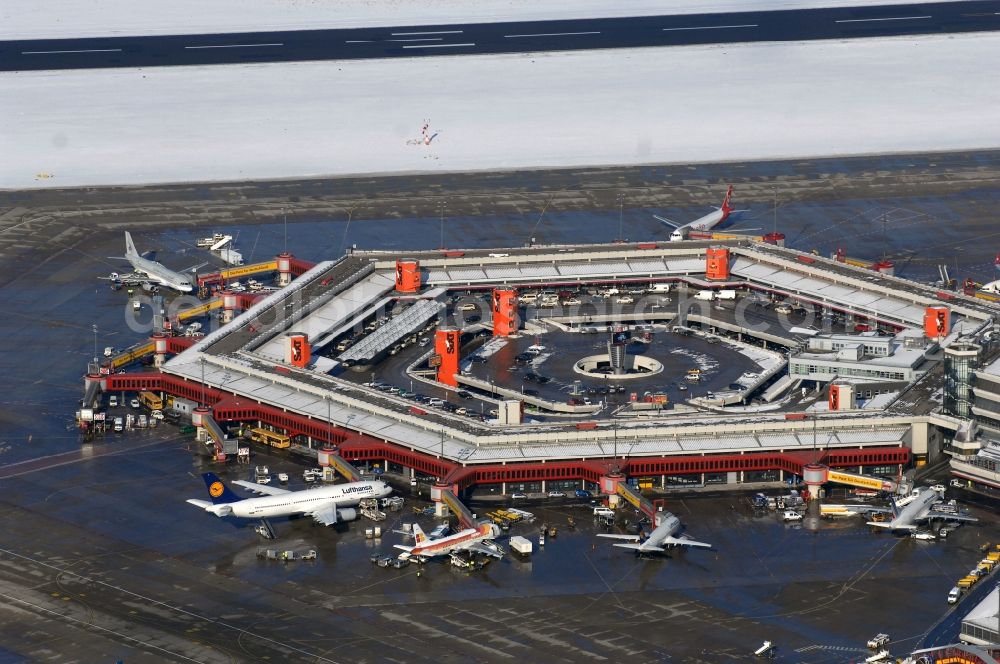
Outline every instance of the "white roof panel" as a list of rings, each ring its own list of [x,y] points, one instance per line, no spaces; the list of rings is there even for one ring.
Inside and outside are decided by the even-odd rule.
[[[656,273],[666,271],[666,265],[662,259],[636,259],[628,262],[633,272],[646,273]]]
[[[748,278],[755,279],[764,280],[781,271],[769,265],[755,263],[747,266],[732,270],[732,272]]]
[[[802,277],[795,283],[794,287],[801,291],[809,293],[818,293],[820,289],[827,285],[825,282],[812,278],[806,277]]]
[[[426,273],[426,283],[436,283],[447,282],[451,280],[449,273],[445,270],[437,269],[429,269]]]
[[[816,290],[817,292],[824,297],[839,300],[844,300],[852,296],[857,291],[854,289],[833,284],[826,284]]]
[[[525,264],[525,265],[516,266],[523,276],[528,277],[558,276],[559,273],[555,265],[547,264]]]
[[[665,261],[668,271],[673,272],[704,272],[705,268],[705,260],[701,258],[669,258]]]
[[[481,280],[486,278],[485,272],[481,269],[477,268],[458,268],[456,267],[449,270],[449,275],[452,280],[461,281]]]
[[[491,279],[517,279],[522,277],[522,271],[515,266],[498,266],[496,267],[488,267],[484,269],[485,274]]]

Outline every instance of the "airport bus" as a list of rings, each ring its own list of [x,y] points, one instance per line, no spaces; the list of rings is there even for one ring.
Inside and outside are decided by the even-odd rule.
[[[291,442],[290,437],[287,435],[271,431],[261,428],[251,428],[249,431],[249,436],[252,441],[262,443],[276,448],[285,449],[289,447]]]
[[[145,391],[139,393],[139,399],[140,403],[152,411],[163,409],[163,402],[162,398],[153,392]]]

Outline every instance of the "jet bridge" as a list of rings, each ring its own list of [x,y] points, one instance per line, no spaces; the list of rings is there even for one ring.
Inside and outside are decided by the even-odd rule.
[[[207,408],[197,408],[192,414],[192,423],[205,432],[214,445],[215,455],[217,459],[224,459],[226,455],[237,454],[238,450],[238,442],[234,439],[228,438],[226,434]]]
[[[471,512],[458,498],[453,491],[452,485],[440,482],[432,486],[431,493],[431,497],[433,501],[445,504],[457,518],[461,526],[466,529],[474,528],[478,528],[480,523]]]
[[[344,477],[351,482],[360,481],[362,477],[361,473],[351,464],[340,455],[337,448],[323,448],[318,451],[317,458],[319,466],[325,469],[330,468]]]
[[[657,525],[657,511],[654,505],[640,493],[623,479],[617,483],[616,493],[638,510],[647,516],[653,524]]]

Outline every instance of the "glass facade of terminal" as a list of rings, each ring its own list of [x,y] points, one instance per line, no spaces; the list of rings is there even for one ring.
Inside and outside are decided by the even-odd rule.
[[[1000,636],[996,631],[990,630],[974,624],[963,622],[961,629],[961,634],[965,641],[979,645],[994,644],[1000,642]]]
[[[957,417],[967,418],[971,417],[973,374],[979,365],[980,347],[973,344],[955,344],[945,349],[944,356],[944,371],[945,377],[943,405],[945,412]]]
[[[814,360],[811,365],[808,360],[797,360],[793,358],[789,365],[789,374],[793,376],[810,377],[815,374],[822,374],[813,378],[819,380],[832,380],[838,376],[893,380],[909,380],[907,373],[902,371],[874,368],[867,368],[842,364],[832,364],[819,363]]]

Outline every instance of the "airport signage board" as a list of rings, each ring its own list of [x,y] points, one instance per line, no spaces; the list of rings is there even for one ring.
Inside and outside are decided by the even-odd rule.
[[[612,343],[615,345],[622,345],[627,343],[631,338],[631,331],[627,330],[617,330],[612,333]]]
[[[832,470],[828,471],[828,480],[876,490],[881,490],[885,487],[883,481],[873,478],[863,477],[851,474],[842,473]]]

